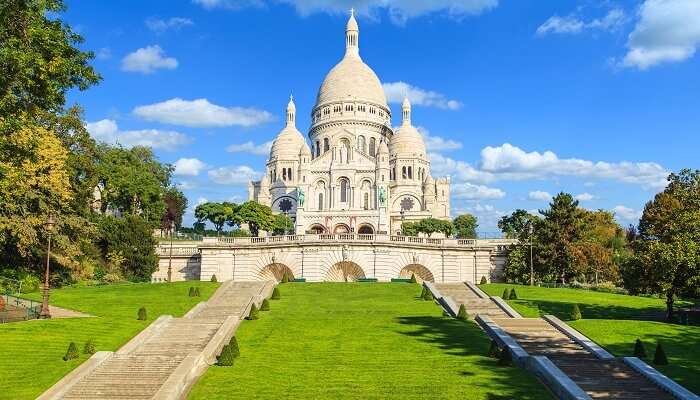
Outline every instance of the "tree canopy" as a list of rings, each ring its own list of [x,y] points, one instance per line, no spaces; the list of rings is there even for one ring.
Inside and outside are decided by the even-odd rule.
[[[478,226],[477,218],[470,214],[463,214],[456,217],[453,221],[453,225],[455,229],[458,238],[467,239],[475,239],[477,236],[476,230]]]

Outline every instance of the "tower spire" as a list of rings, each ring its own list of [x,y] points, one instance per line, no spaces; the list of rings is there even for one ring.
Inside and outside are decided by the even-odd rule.
[[[350,17],[347,23],[346,28],[346,55],[359,55],[359,27],[356,20],[354,16],[354,9],[350,9]]]
[[[404,98],[402,105],[402,116],[403,124],[406,125],[410,125],[411,123],[411,105],[407,95],[405,95]]]
[[[295,104],[293,100],[293,97],[290,93],[290,98],[289,102],[287,106],[286,115],[286,120],[287,126],[294,127],[295,127],[295,117],[296,109]]]

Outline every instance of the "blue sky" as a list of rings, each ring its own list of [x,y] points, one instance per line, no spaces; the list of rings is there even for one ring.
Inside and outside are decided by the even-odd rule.
[[[433,175],[453,177],[452,213],[471,212],[479,217],[482,232],[495,231],[497,218],[517,208],[532,210],[545,207],[549,196],[563,190],[578,196],[585,208],[614,210],[621,224],[635,223],[644,204],[663,187],[665,174],[686,167],[700,168],[696,151],[700,148],[700,58],[695,53],[700,43],[700,4],[697,0],[573,1],[444,0],[425,2],[386,0],[331,1],[327,0],[230,0],[83,2],[69,0],[65,19],[87,38],[83,47],[96,52],[95,66],[105,79],[89,91],[71,93],[70,101],[82,104],[88,129],[98,140],[125,145],[151,144],[162,161],[177,165],[175,178],[193,206],[202,201],[246,200],[246,182],[264,168],[267,146],[283,126],[285,105],[293,93],[298,111],[297,126],[305,132],[320,82],[344,52],[344,29],[349,7],[357,8],[362,56],[383,81],[398,126],[401,94],[407,92],[413,102],[413,124],[422,127],[431,154]],[[185,223],[193,222],[190,210]]]

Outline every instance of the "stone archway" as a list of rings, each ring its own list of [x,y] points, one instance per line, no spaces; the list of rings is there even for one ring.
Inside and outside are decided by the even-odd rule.
[[[287,265],[279,263],[273,263],[266,266],[258,273],[259,277],[263,280],[274,280],[277,282],[281,282],[285,272],[290,280],[294,279],[294,275],[291,269]]]
[[[326,227],[320,224],[312,224],[307,231],[307,233],[318,234],[323,234],[327,232],[327,231]]]
[[[335,264],[326,272],[325,281],[334,282],[354,282],[361,278],[365,278],[365,274],[362,268],[356,263],[348,261],[343,261]]]
[[[360,234],[365,234],[369,235],[374,234],[374,230],[372,226],[368,224],[361,224],[359,228],[357,233]]]
[[[413,275],[415,275],[417,282],[422,283],[423,281],[434,282],[434,277],[430,270],[424,266],[420,264],[409,264],[402,269],[399,274],[399,278],[409,279]]]
[[[334,234],[345,234],[350,233],[350,228],[348,225],[341,223],[339,224],[337,224],[334,228]]]

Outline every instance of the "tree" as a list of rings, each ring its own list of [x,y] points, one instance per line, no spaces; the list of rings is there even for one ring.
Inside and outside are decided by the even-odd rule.
[[[700,297],[700,170],[683,169],[677,174],[673,173],[668,176],[668,186],[651,201],[646,204],[639,225],[639,237],[633,244],[635,255],[627,268],[632,272],[640,286],[633,289],[638,291],[663,293],[666,297],[667,319],[672,322],[674,316],[673,307],[676,296]]]
[[[529,240],[529,230],[530,226],[535,226],[541,220],[538,216],[531,214],[525,210],[521,209],[517,209],[510,215],[503,216],[498,222],[498,226],[504,234],[506,238],[525,240]]]
[[[455,218],[453,222],[456,232],[457,238],[468,239],[473,239],[477,237],[476,230],[478,227],[477,218],[470,214],[462,214]]]
[[[531,214],[524,210],[518,209],[510,215],[503,216],[498,222],[498,226],[501,230],[506,238],[514,239],[518,239],[519,243],[509,246],[508,256],[504,268],[504,277],[507,283],[529,284],[531,271],[530,266],[530,256],[531,250],[530,246],[532,245],[533,261],[537,258],[533,256],[538,252],[534,245],[537,241],[536,236],[538,232],[537,226],[542,222],[538,216]],[[544,275],[540,265],[533,265],[535,275]],[[533,236],[529,235],[532,227]]]
[[[411,222],[405,222],[401,224],[402,234],[405,236],[417,236],[418,234],[418,228],[417,223]]]
[[[275,220],[270,207],[261,204],[255,201],[247,201],[240,206],[234,215],[233,222],[238,224],[243,223],[247,224],[252,235],[257,236],[260,230],[271,231],[274,227]]]
[[[423,233],[430,237],[434,233],[438,232],[442,233],[447,237],[454,233],[454,226],[452,222],[438,219],[434,218],[425,218],[415,223],[415,230],[419,233]]]
[[[541,251],[540,258],[543,264],[549,267],[552,273],[556,275],[561,283],[566,283],[569,278],[577,275],[575,254],[577,242],[583,237],[585,228],[583,211],[578,208],[578,202],[569,193],[561,193],[553,198],[549,209],[539,211],[545,218],[538,227],[538,247]]]
[[[153,234],[153,225],[139,216],[127,215],[124,219],[111,216],[103,216],[96,219],[99,231],[98,245],[104,255],[115,252],[123,257],[120,274],[130,280],[146,282],[150,281],[152,274],[158,269],[158,257],[155,252],[157,241]]]
[[[209,202],[198,205],[195,209],[195,216],[200,223],[206,221],[208,221],[212,223],[216,229],[217,235],[221,233],[225,224],[233,218],[236,208],[235,204],[229,203],[224,203]]]
[[[161,228],[165,230],[170,231],[174,226],[177,230],[182,224],[182,219],[186,209],[188,201],[184,194],[181,191],[174,187],[170,187],[164,192],[165,211],[161,219]],[[176,232],[171,232],[169,233],[173,234]]]
[[[292,220],[288,215],[282,214],[274,214],[273,219],[273,226],[272,230],[274,235],[284,235],[294,231],[294,224]]]

